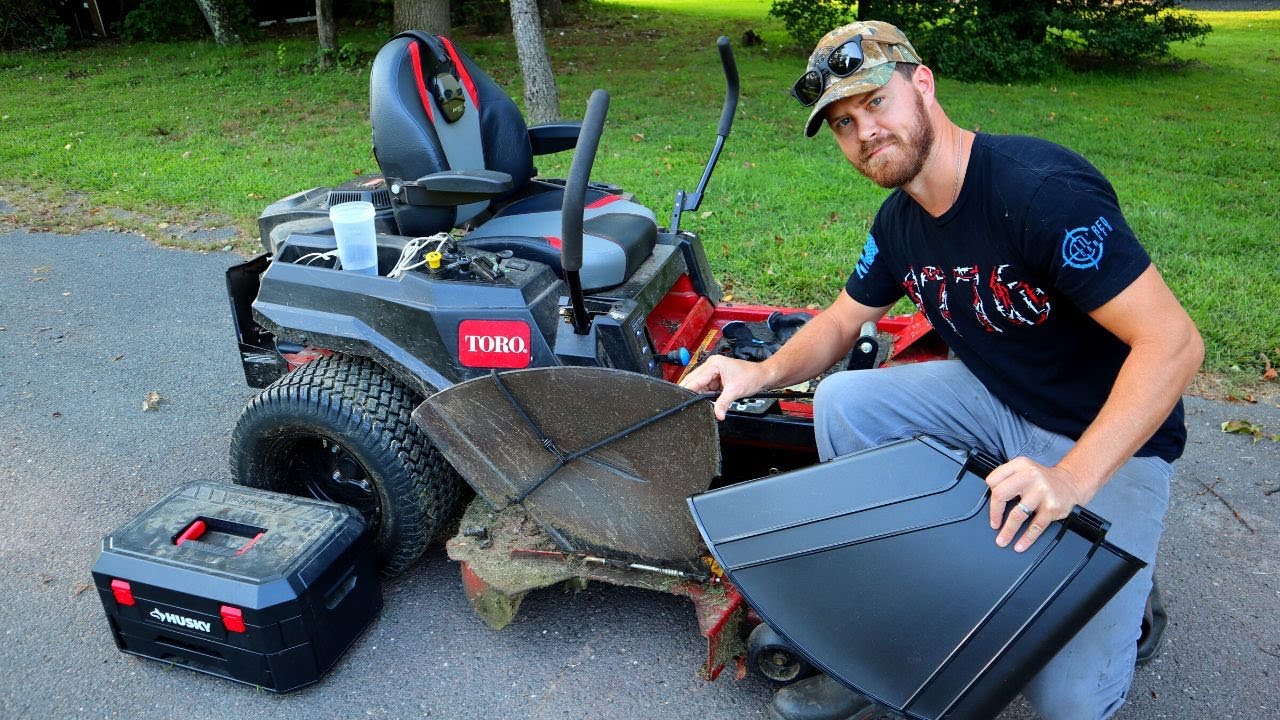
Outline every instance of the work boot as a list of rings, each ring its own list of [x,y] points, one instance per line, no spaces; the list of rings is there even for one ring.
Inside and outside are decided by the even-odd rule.
[[[825,674],[819,674],[784,687],[777,692],[768,708],[768,716],[773,720],[850,720],[859,716],[873,704],[867,698],[849,689]]]
[[[1140,637],[1137,644],[1137,652],[1136,665],[1140,667],[1146,665],[1158,654],[1162,643],[1163,633],[1167,625],[1168,619],[1157,584],[1153,577],[1152,588],[1144,612]]]

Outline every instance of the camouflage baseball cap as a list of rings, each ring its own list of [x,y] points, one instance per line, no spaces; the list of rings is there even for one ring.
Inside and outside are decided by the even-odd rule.
[[[833,102],[873,90],[888,83],[898,62],[918,64],[922,61],[904,34],[896,27],[888,23],[877,21],[859,21],[834,29],[821,38],[809,59],[807,72],[817,72],[824,82],[828,82],[815,104],[805,127],[805,135],[810,138],[816,134],[818,126],[824,119],[823,110]],[[862,62],[856,71],[843,78],[832,77],[827,62],[833,52],[845,44],[860,39]]]

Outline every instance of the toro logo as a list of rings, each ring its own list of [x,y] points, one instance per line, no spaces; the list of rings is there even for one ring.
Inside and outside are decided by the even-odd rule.
[[[173,613],[161,611],[159,608],[154,608],[149,614],[153,618],[159,621],[204,632],[211,632],[211,623]]]
[[[458,337],[459,360],[462,365],[468,367],[497,368],[511,369],[528,367],[531,361],[530,326],[522,321],[498,320],[464,320],[459,324]]]

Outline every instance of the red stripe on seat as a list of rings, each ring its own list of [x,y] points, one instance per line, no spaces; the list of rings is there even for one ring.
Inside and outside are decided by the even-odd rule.
[[[476,109],[479,110],[478,94],[473,81],[460,58],[454,46],[449,39],[443,36],[438,36],[442,42],[458,73],[460,80],[468,92]]]
[[[416,40],[411,40],[409,47],[410,54],[413,62],[413,68],[420,99],[430,121],[434,123],[434,117],[428,91],[425,86],[421,63],[420,54]]]
[[[599,208],[622,199],[622,195],[607,195],[585,206],[586,208],[591,209]]]
[[[560,250],[562,246],[562,242],[560,238],[553,236],[543,236],[549,243],[551,247],[557,250]]]

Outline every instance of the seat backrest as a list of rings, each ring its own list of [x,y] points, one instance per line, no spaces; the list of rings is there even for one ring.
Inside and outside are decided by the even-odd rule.
[[[440,171],[486,169],[508,173],[513,178],[513,194],[526,185],[535,172],[527,127],[515,102],[468,57],[444,36],[411,33],[394,37],[376,56],[370,78],[370,114],[375,159],[385,177],[412,180]],[[402,235],[427,235],[457,227],[490,207],[489,200],[455,207],[422,207],[393,202],[393,210]],[[463,112],[452,122],[443,104],[452,105],[441,86],[461,89]],[[452,76],[456,81],[436,85],[438,75]]]

